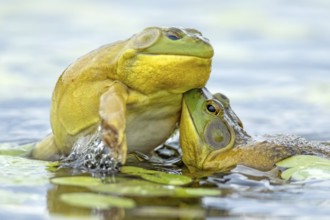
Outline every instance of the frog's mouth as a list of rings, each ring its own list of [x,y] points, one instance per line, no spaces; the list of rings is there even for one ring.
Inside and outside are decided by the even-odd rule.
[[[193,57],[203,59],[209,60],[213,57],[205,56],[196,54],[192,54],[176,53],[153,53],[142,51],[140,52],[135,53],[138,55],[149,56],[165,56],[182,57]]]

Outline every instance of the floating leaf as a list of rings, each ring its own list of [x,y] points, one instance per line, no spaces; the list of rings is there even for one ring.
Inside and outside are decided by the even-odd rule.
[[[48,162],[47,165],[47,167],[51,167],[58,168],[60,165],[61,164],[60,161],[51,161],[53,162]]]
[[[176,186],[189,184],[190,183],[192,182],[192,179],[189,177],[181,175],[171,174],[161,172],[159,173],[151,175],[149,174],[144,174],[140,175],[140,177],[146,180],[157,183],[171,185],[176,185]]]
[[[176,196],[179,197],[195,197],[212,196],[217,196],[221,195],[221,191],[219,189],[205,188],[177,188],[176,191]]]
[[[287,168],[286,170],[281,173],[281,177],[286,180],[298,180],[321,179],[326,179],[330,178],[330,160],[323,158],[315,156],[307,155],[298,155],[286,159],[281,161],[277,163],[277,166]]]
[[[103,184],[101,179],[91,177],[87,176],[71,176],[69,177],[59,177],[51,179],[51,181],[53,184],[62,185],[77,186],[86,187],[102,185]]]
[[[160,172],[161,171],[150,170],[139,167],[129,166],[123,166],[122,168],[121,166],[120,172],[123,173],[136,175],[143,174],[156,174]]]
[[[150,197],[157,196],[182,197],[191,197],[214,196],[220,195],[221,191],[217,189],[203,188],[188,188],[178,187],[154,183],[157,182],[165,183],[167,184],[172,183],[176,184],[177,178],[182,176],[173,174],[169,174],[158,171],[150,171],[154,174],[142,174],[143,170],[142,168],[138,168],[142,178],[150,179],[155,182],[144,181],[146,180],[128,178],[120,177],[115,177],[115,183],[107,183],[104,180],[87,176],[77,176],[63,177],[53,178],[51,181],[53,184],[75,186],[88,187],[91,191],[113,194],[113,195],[130,196]],[[165,179],[163,176],[165,173]],[[170,178],[167,181],[166,178]],[[192,180],[189,178],[190,182]],[[183,182],[181,180],[180,184]],[[185,176],[182,177],[186,178]]]
[[[173,185],[186,185],[192,182],[192,180],[190,177],[182,175],[172,174],[167,173],[159,171],[152,170],[148,170],[143,168],[129,166],[125,166],[121,168],[121,172],[124,173],[139,176],[144,179],[153,182],[162,184]]]
[[[117,195],[132,196],[148,197],[159,196],[165,196],[186,198],[191,197],[213,196],[217,196],[221,194],[221,192],[219,189],[203,188],[190,188],[176,187],[158,184],[141,180],[133,180],[121,183],[107,184],[90,187],[91,190],[94,191],[113,194]]]
[[[53,175],[46,171],[46,166],[47,162],[43,161],[29,159],[17,156],[10,156],[0,155],[0,164],[1,170],[0,183],[3,187],[5,185],[36,186],[48,184],[49,178]]]
[[[54,162],[49,162],[46,164],[47,168],[46,169],[51,172],[53,172],[57,171],[60,165],[60,161],[52,161]]]
[[[13,156],[24,156],[28,154],[32,149],[34,146],[34,144],[30,144],[20,145],[12,143],[4,143],[0,144],[0,155]]]
[[[170,218],[189,219],[204,219],[205,217],[205,210],[199,207],[159,207],[153,206],[151,207],[142,207],[136,210],[136,215],[141,216],[147,217],[149,219],[161,219],[165,218],[166,219]]]
[[[281,177],[286,180],[301,180],[320,179],[329,179],[330,177],[330,165],[318,164],[313,164],[315,165],[301,166],[295,167],[288,169],[283,172],[282,171]]]
[[[136,206],[134,200],[127,198],[116,197],[107,195],[102,195],[91,193],[68,193],[66,194],[62,194],[60,197],[61,201],[74,206],[87,208],[91,208],[106,209],[110,207],[132,208]]]
[[[311,155],[296,155],[283,160],[275,164],[278,165],[276,166],[288,168],[300,166],[304,165],[305,166],[309,164],[321,163],[330,164],[330,160],[323,158]]]
[[[151,196],[171,196],[175,193],[174,192],[172,188],[165,187],[164,185],[161,185],[141,180],[132,180],[129,182],[122,183],[106,184],[93,187],[90,187],[91,190],[99,192],[115,194],[115,195],[136,196],[150,197]]]

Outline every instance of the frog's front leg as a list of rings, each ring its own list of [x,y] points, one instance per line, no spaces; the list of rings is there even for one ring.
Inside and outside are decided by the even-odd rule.
[[[111,149],[112,155],[115,159],[124,164],[126,160],[127,149],[125,129],[126,127],[126,104],[128,96],[128,89],[125,85],[118,81],[114,81],[109,87],[107,91],[102,95],[100,99],[100,103],[99,114],[101,119],[102,135],[103,140],[108,146]]]

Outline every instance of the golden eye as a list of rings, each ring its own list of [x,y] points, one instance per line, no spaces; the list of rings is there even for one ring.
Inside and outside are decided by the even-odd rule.
[[[219,114],[221,110],[220,111],[220,106],[216,103],[210,100],[206,102],[206,108],[207,112],[211,113],[209,114],[217,115]]]

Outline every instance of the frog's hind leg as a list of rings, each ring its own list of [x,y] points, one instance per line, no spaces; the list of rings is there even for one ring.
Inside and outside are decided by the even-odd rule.
[[[60,158],[60,153],[57,148],[55,143],[53,135],[49,135],[44,139],[36,144],[32,150],[30,154],[30,157],[34,159],[52,161],[59,160]]]

